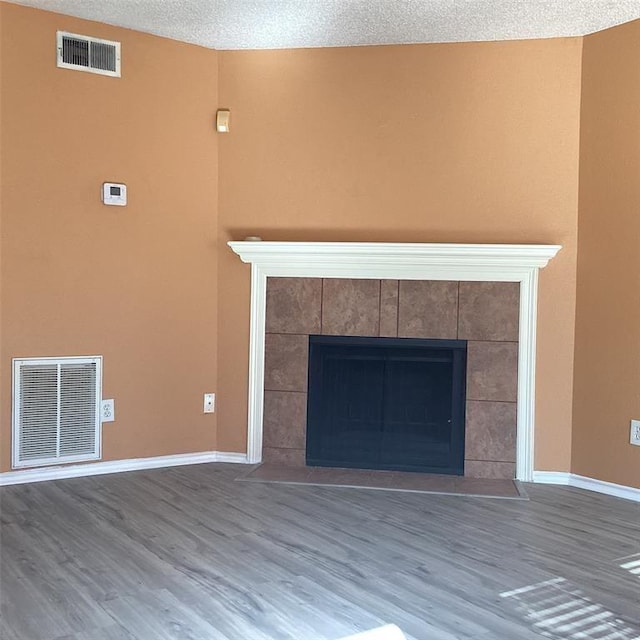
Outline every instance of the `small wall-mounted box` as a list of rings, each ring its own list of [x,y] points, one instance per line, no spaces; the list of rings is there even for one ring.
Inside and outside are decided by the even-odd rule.
[[[125,184],[119,183],[113,183],[105,182],[102,186],[102,200],[105,205],[125,206],[127,203],[127,188]]]
[[[203,413],[215,413],[215,393],[204,393],[204,402]]]

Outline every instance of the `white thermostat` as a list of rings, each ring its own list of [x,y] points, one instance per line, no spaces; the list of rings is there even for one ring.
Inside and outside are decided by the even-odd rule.
[[[102,200],[105,205],[125,206],[127,203],[127,188],[125,184],[104,182],[102,188]]]

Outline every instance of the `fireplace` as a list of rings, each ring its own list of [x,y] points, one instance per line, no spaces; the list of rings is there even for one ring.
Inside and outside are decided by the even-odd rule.
[[[253,463],[271,459],[274,454],[283,463],[304,464],[308,338],[309,334],[446,338],[430,334],[436,320],[451,331],[468,330],[467,319],[484,314],[485,323],[471,329],[481,331],[476,340],[468,340],[465,475],[476,477],[514,477],[523,481],[533,481],[534,464],[536,315],[538,273],[561,248],[557,245],[334,242],[265,242],[255,239],[227,243],[243,262],[251,264],[251,296],[248,380],[247,461]],[[288,327],[278,334],[267,319],[267,281],[285,280],[302,282],[303,298],[316,296],[318,288],[331,292],[333,281],[342,286],[348,280],[361,283],[365,290],[354,286],[355,302],[344,312],[331,312],[331,304],[316,306],[302,317],[298,299],[291,299]],[[492,295],[472,295],[462,316],[459,305],[451,306],[453,290],[460,299],[463,290],[474,283],[484,287],[512,283],[519,290],[517,340],[493,340]],[[440,287],[449,288],[449,305],[432,305],[429,296],[418,297],[415,311],[427,311],[402,320],[394,315],[394,308],[399,310],[397,294],[408,287]],[[515,462],[469,459],[470,451],[486,457],[487,445],[502,440],[494,438],[495,432],[514,420],[515,411]],[[369,287],[377,288],[378,294],[371,297]],[[276,434],[280,447],[269,441]],[[477,438],[473,434],[484,433],[485,437]],[[481,314],[473,310],[478,303]]]
[[[265,337],[263,458],[265,462],[288,465],[306,465],[307,420],[310,336],[314,335],[347,341],[356,339],[376,340],[427,340],[464,341],[467,346],[466,393],[464,412],[464,474],[470,477],[513,478],[515,474],[516,446],[519,305],[519,285],[515,283],[493,282],[421,281],[372,279],[269,278],[267,284]],[[423,470],[433,466],[425,462],[422,466]],[[462,469],[461,463],[452,469]]]
[[[463,475],[464,461],[466,341],[395,338],[369,338],[311,335],[309,339],[309,372],[306,447],[306,463],[310,466],[344,467],[427,472]]]

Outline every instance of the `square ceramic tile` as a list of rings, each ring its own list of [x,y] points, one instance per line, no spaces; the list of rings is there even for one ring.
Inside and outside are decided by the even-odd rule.
[[[403,337],[452,339],[457,339],[458,282],[445,281],[400,281],[399,286],[398,336]]]
[[[263,462],[271,464],[281,465],[285,467],[305,467],[306,459],[305,450],[298,449],[263,447]]]
[[[299,392],[279,391],[272,391],[266,390],[264,394],[263,435],[263,442],[265,447],[304,449],[306,445],[307,394]]]
[[[265,390],[280,391],[292,391],[307,392],[308,351],[308,336],[304,335],[272,334],[265,334],[265,359],[264,386]]]
[[[517,401],[518,344],[507,342],[481,342],[469,341],[467,347],[467,385],[466,396],[468,400],[491,400],[507,402],[513,402]]]
[[[515,462],[516,458],[516,439],[517,407],[516,403],[488,401],[467,401],[466,410],[465,455],[469,460]]]
[[[473,495],[512,498],[522,497],[512,477],[503,479],[501,478],[482,478],[456,477],[455,484],[455,489],[458,493]]]
[[[459,303],[458,339],[488,341],[518,341],[519,311],[519,283],[505,282],[460,282]]]
[[[267,278],[266,307],[266,333],[273,333],[316,334],[321,332],[322,278]]]
[[[511,479],[515,478],[515,471],[516,467],[515,463],[507,462],[479,461],[465,460],[465,477],[474,478],[499,479]]]
[[[322,335],[378,336],[379,332],[380,304],[380,280],[354,279],[324,279],[323,284],[322,321]]]
[[[264,463],[241,479],[249,477],[253,480],[275,481],[286,482],[303,483],[308,480],[309,472],[309,468],[302,466],[285,466],[278,464]]]

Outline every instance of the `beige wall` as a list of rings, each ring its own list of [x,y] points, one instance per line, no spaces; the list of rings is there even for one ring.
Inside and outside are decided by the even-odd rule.
[[[10,388],[1,383],[7,374],[3,364],[5,360],[4,356],[3,323],[2,284],[2,227],[3,211],[2,207],[3,201],[3,173],[2,169],[4,148],[2,143],[3,137],[3,119],[2,115],[3,93],[2,73],[3,69],[2,57],[3,43],[3,34],[4,4],[0,1],[0,471],[4,469],[2,461],[4,448],[10,447],[10,442],[4,442],[4,438],[2,424],[4,418],[1,413],[4,406],[11,402]]]
[[[630,486],[640,487],[640,448],[629,445],[629,422],[640,417],[640,20],[584,38],[579,217],[579,240],[576,329],[575,383],[572,472]]]
[[[269,239],[560,243],[565,247],[540,276],[536,469],[563,470],[637,486],[638,450],[627,445],[629,419],[640,415],[638,333],[640,299],[627,293],[638,290],[638,129],[637,22],[586,38],[582,71],[582,39],[220,53],[169,40],[0,2],[0,233],[0,470],[10,465],[10,370],[12,357],[99,354],[105,357],[104,396],[116,398],[117,422],[103,426],[105,460],[208,450],[244,451],[246,437],[249,271],[226,246],[227,240],[257,234]],[[123,77],[119,80],[55,68],[55,31],[59,28],[123,42]],[[126,209],[103,207],[98,195],[104,180],[126,181],[131,201]],[[212,126],[215,109],[232,108],[232,133],[217,137]],[[582,173],[577,321],[575,314],[579,167]],[[218,393],[218,414],[202,415],[202,392]],[[573,395],[574,327],[577,323],[575,404]],[[591,344],[605,334],[601,355]],[[583,133],[580,140],[581,80]]]
[[[337,240],[559,243],[565,248],[541,274],[538,348],[536,464],[537,469],[570,470],[575,296],[581,54],[582,39],[535,41],[220,53],[220,101],[232,110],[232,132],[220,138],[219,244],[219,348],[218,362],[220,395],[218,449],[241,451],[245,448],[249,302],[249,269],[224,244],[229,240],[257,234],[268,240]]]
[[[169,40],[8,4],[2,4],[1,51],[2,111],[2,244],[2,313],[0,470],[10,468],[11,361],[13,357],[103,354],[104,358],[104,397],[116,399],[116,422],[104,425],[103,457],[107,460],[215,449],[216,416],[202,414],[202,393],[216,390],[217,293],[216,288],[217,138],[212,125],[217,103],[217,52]],[[55,46],[57,29],[122,41],[122,79],[55,68]],[[99,198],[102,181],[123,181],[129,187],[129,205],[125,208],[103,206]]]

